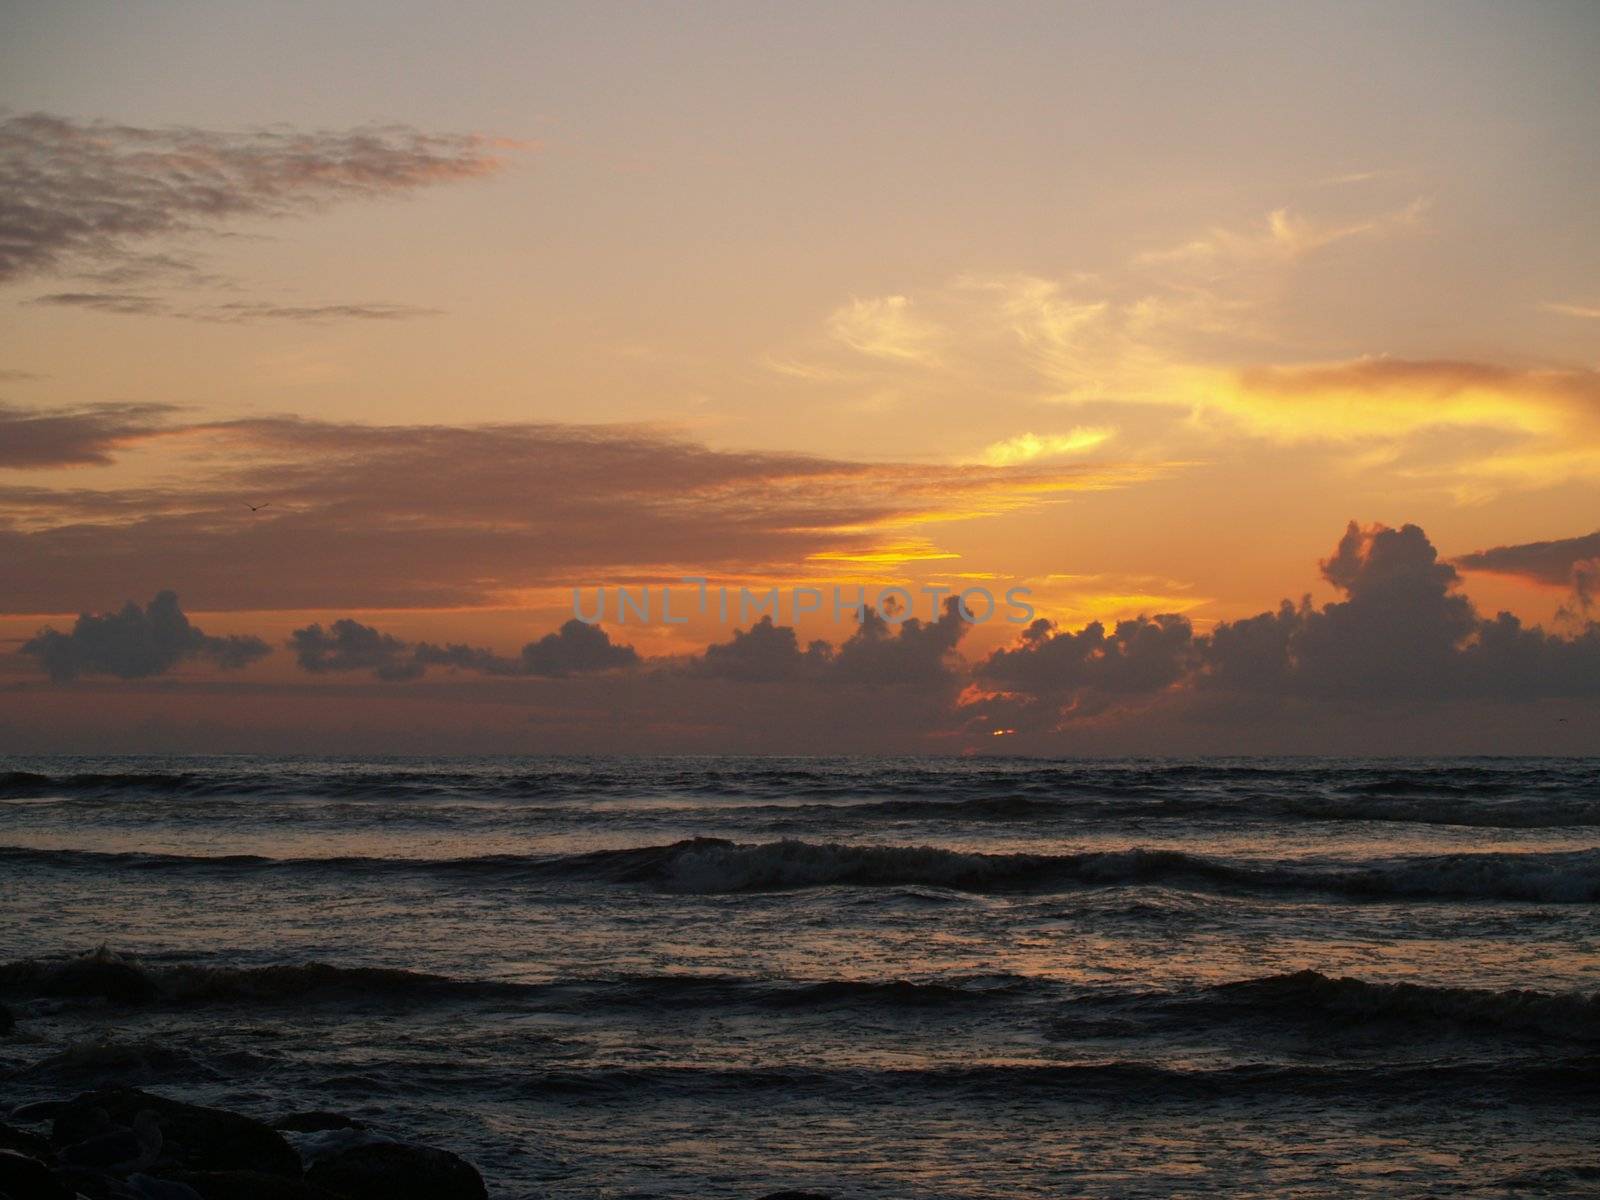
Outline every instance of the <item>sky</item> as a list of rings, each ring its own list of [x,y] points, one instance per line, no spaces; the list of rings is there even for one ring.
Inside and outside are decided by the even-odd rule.
[[[117,4],[7,5],[0,19],[0,752],[80,752],[1415,753],[1579,753],[1600,750],[1600,635],[1592,608],[1600,569],[1600,110],[1594,84],[1600,13],[1591,3],[1251,4]],[[835,617],[833,595],[898,588],[909,606]],[[619,588],[654,599],[650,619],[616,609]],[[738,605],[740,589],[782,601],[770,613]],[[599,626],[573,620],[578,608],[610,598]],[[796,616],[796,587],[821,597]]]

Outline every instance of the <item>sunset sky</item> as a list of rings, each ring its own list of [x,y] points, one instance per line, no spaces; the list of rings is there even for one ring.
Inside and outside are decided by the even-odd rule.
[[[0,751],[544,751],[1566,753],[1600,750],[1600,264],[1600,9],[1591,3],[1077,5],[145,4],[11,5],[0,25]],[[688,575],[732,586],[1027,587],[1043,626],[920,620],[895,630],[808,617],[795,633],[713,618],[567,629],[574,589],[673,584]]]

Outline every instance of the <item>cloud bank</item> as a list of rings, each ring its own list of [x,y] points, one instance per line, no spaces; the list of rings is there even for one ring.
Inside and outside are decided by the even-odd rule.
[[[22,646],[22,654],[35,658],[54,681],[65,682],[83,675],[108,675],[123,679],[139,679],[164,674],[184,661],[202,659],[224,668],[241,668],[271,652],[262,639],[246,636],[211,637],[189,622],[172,591],[161,591],[143,608],[130,601],[121,611],[100,615],[82,614],[69,634],[46,628]]]

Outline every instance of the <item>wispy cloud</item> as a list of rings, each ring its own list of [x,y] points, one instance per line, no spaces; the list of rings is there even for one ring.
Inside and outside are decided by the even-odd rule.
[[[1143,252],[1134,259],[1140,265],[1225,261],[1243,262],[1296,260],[1337,242],[1359,237],[1380,235],[1417,226],[1428,208],[1428,201],[1420,196],[1399,209],[1352,221],[1329,221],[1298,215],[1288,208],[1277,208],[1267,214],[1261,227],[1243,232],[1217,227],[1204,235],[1173,247]]]
[[[1115,430],[1108,427],[1078,427],[1065,434],[1041,435],[1027,432],[993,443],[984,450],[980,460],[991,466],[1004,467],[1046,458],[1082,453],[1099,447],[1115,436]]]
[[[298,216],[336,202],[400,195],[431,186],[486,176],[500,169],[511,143],[474,135],[424,133],[401,125],[341,131],[301,131],[278,126],[231,132],[187,127],[147,128],[34,113],[0,120],[0,282],[85,261],[123,261],[139,243],[173,233],[218,230],[237,218]]]
[[[27,303],[92,310],[117,315],[154,316],[233,324],[272,321],[322,322],[336,320],[392,321],[439,315],[441,310],[410,305],[382,303],[295,305],[248,301],[193,306],[150,295],[120,292],[59,292],[34,297]]]
[[[835,339],[860,354],[929,366],[938,363],[937,345],[942,331],[936,326],[917,317],[908,298],[902,294],[876,298],[854,299],[834,312],[828,322],[829,331]]]
[[[1562,315],[1582,319],[1600,319],[1600,306],[1587,305],[1559,302],[1546,302],[1540,306],[1543,310]]]

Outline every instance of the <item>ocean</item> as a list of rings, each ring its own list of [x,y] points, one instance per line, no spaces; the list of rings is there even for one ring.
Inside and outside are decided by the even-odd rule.
[[[324,760],[232,757],[0,759],[0,996],[18,1022],[0,1048],[5,1103],[60,1097],[108,1080],[257,1115],[318,1108],[456,1151],[480,1167],[493,1197],[755,1197],[790,1188],[849,1198],[1600,1195],[1600,759],[1098,761],[712,758]],[[127,961],[133,992],[113,999],[51,994],[62,962],[97,953]]]

